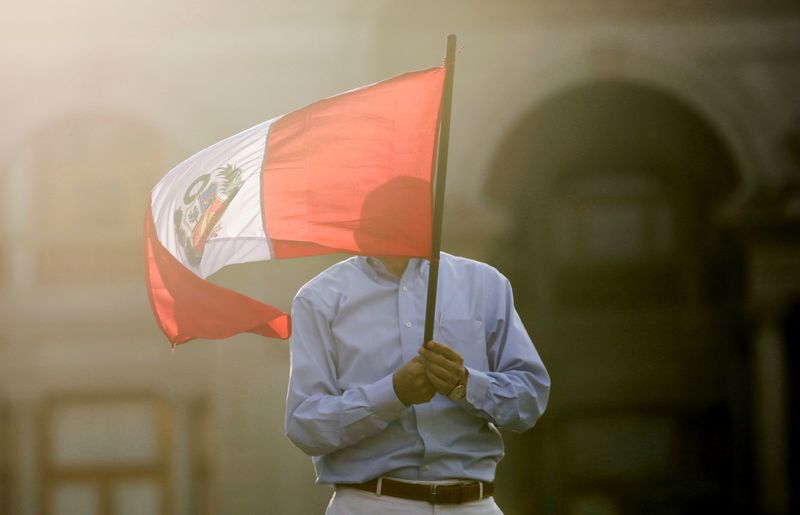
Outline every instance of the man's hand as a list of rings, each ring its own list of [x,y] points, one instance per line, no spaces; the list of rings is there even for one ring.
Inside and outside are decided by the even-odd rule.
[[[397,396],[404,405],[409,406],[413,404],[419,404],[429,402],[436,392],[436,389],[428,378],[425,363],[421,356],[416,356],[406,363],[393,374],[393,387]]]
[[[461,355],[446,344],[432,340],[428,342],[420,348],[419,353],[425,360],[425,369],[428,379],[440,394],[447,396],[457,384],[462,384],[466,386],[468,373],[463,365],[463,359]]]

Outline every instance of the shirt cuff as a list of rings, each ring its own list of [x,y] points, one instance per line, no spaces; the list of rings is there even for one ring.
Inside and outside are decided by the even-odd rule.
[[[374,413],[384,419],[387,420],[395,418],[401,414],[406,408],[396,395],[393,385],[393,374],[390,374],[376,382],[363,386],[366,397]]]
[[[487,399],[492,380],[490,376],[483,372],[472,368],[466,367],[468,372],[466,395],[464,400],[475,408],[481,409]]]

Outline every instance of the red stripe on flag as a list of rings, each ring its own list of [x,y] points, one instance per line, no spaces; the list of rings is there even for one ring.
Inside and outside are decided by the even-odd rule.
[[[373,255],[429,256],[431,251],[432,194],[431,189],[434,153],[445,70],[441,67],[411,73],[317,102],[283,117],[271,127],[262,177],[262,202],[265,230],[272,243],[274,257],[283,258],[339,252]]]
[[[172,344],[181,344],[196,338],[223,339],[242,332],[249,332],[269,337],[287,339],[290,335],[290,315],[278,309],[231,290],[213,284],[199,277],[186,268],[162,246],[158,239],[150,206],[148,205],[144,231],[145,237],[146,272],[149,297],[153,311],[162,330]]]

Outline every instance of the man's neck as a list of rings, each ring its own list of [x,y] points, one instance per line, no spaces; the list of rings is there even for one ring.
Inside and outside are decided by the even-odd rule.
[[[401,278],[405,271],[409,262],[410,258],[406,257],[388,257],[384,256],[379,258],[386,268],[388,272],[399,278]]]

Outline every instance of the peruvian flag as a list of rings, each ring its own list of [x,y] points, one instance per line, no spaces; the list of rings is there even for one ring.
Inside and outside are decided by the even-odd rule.
[[[236,263],[343,252],[366,255],[429,256],[431,252],[432,181],[433,164],[445,68],[434,68],[410,73],[313,103],[307,107],[262,123],[200,151],[171,170],[152,190],[145,223],[146,274],[150,302],[158,323],[173,346],[197,338],[223,339],[243,331],[271,337],[288,339],[291,329],[288,313],[207,281],[207,277],[225,266]]]

